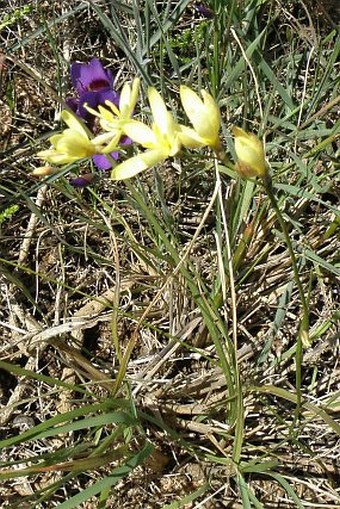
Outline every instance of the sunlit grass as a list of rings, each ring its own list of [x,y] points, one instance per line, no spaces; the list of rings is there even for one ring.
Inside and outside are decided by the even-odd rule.
[[[340,405],[336,369],[339,285],[337,182],[339,175],[336,150],[339,133],[336,61],[340,44],[334,29],[317,26],[299,5],[303,25],[279,9],[262,2],[206,1],[216,16],[202,20],[188,1],[158,3],[147,0],[142,7],[138,3],[89,2],[86,7],[69,1],[67,9],[36,13],[39,23],[25,27],[25,38],[17,31],[5,32],[7,50],[13,75],[5,76],[3,85],[15,128],[8,132],[3,156],[4,174],[0,188],[3,210],[0,214],[2,242],[0,268],[2,279],[1,325],[3,329],[0,368],[4,382],[0,470],[2,507],[80,507],[87,502],[93,507],[199,507],[206,502],[242,503],[243,507],[273,507],[283,500],[287,507],[306,507],[317,503],[338,504],[334,465],[339,428],[336,417]],[[185,121],[178,94],[180,84],[209,90],[221,107],[223,144],[229,160],[217,162],[208,150],[186,151],[125,182],[114,182],[94,167],[97,179],[85,190],[70,186],[69,179],[92,163],[71,164],[41,181],[33,181],[30,172],[39,164],[33,155],[46,147],[47,134],[60,127],[54,115],[68,94],[68,62],[105,56],[117,74],[116,87],[140,75],[143,87],[136,115],[141,120],[148,119],[147,86],[155,85],[178,121]],[[235,152],[231,128],[235,124],[264,138],[272,182],[269,189],[258,179],[242,180],[234,170]],[[23,79],[43,101],[26,112],[27,134],[21,123],[26,107],[19,94]],[[302,347],[300,323],[308,313],[309,342]],[[79,18],[86,27],[79,32]],[[9,9],[6,20],[14,18]]]

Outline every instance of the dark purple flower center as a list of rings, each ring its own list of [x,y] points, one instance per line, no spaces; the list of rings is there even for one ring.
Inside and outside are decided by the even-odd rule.
[[[109,88],[110,86],[109,82],[107,80],[101,79],[97,79],[99,80],[93,80],[88,86],[88,90],[91,91],[95,92],[100,91],[106,88]]]

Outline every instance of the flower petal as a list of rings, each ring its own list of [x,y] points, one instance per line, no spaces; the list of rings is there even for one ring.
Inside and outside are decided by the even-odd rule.
[[[164,135],[171,135],[175,129],[176,123],[172,115],[168,110],[163,99],[159,93],[154,87],[150,87],[148,91],[148,97],[154,121],[158,128],[160,132]]]
[[[78,132],[82,137],[84,137],[88,138],[88,134],[87,131],[79,119],[79,118],[70,112],[64,109],[61,113],[61,117],[71,130],[74,131]]]
[[[50,166],[42,166],[44,167],[39,167],[34,169],[31,173],[31,175],[36,176],[42,177],[45,176],[49,176],[54,174],[58,172],[58,170]]]
[[[101,170],[107,170],[111,168],[112,168],[112,162],[103,154],[96,154],[92,156],[92,159],[97,168]],[[111,152],[109,155],[115,160],[119,160],[119,152]]]
[[[65,99],[65,101],[66,105],[75,113],[76,113],[78,109],[79,99],[78,99],[74,97],[69,97]]]
[[[218,106],[216,102],[212,96],[207,92],[207,91],[203,90],[201,92],[206,110],[207,114],[209,117],[209,121],[211,125],[212,125],[214,130],[218,132],[219,130],[221,120],[220,115],[220,111]]]
[[[73,186],[78,187],[85,187],[91,184],[95,180],[96,176],[97,175],[89,173],[87,174],[81,175],[70,180],[70,184]]]
[[[59,133],[61,134],[52,135],[49,139],[50,143],[54,146],[52,147],[56,147],[61,137],[62,139],[63,134]]]
[[[206,144],[217,150],[220,146],[219,136],[220,122],[220,116],[219,109],[215,101],[209,93],[203,90],[201,91],[204,103],[195,92],[188,87],[182,85],[180,88],[180,95],[183,107],[196,132],[198,133],[200,137],[205,139]]]
[[[79,159],[78,157],[75,157],[68,154],[64,154],[58,153],[56,150],[51,149],[47,150],[41,151],[37,153],[37,157],[52,164],[57,164],[57,165],[70,163],[75,161]]]
[[[125,135],[126,135],[134,141],[140,144],[146,148],[152,148],[157,144],[157,140],[155,134],[151,128],[141,122],[134,120],[130,120],[124,124],[123,130]]]
[[[196,10],[203,16],[207,19],[212,19],[215,17],[215,13],[210,9],[207,7],[202,3],[200,3],[200,4],[196,6]]]
[[[113,77],[111,71],[105,69],[98,59],[94,58],[89,63],[85,64],[77,62],[72,64],[71,69],[71,75],[72,83],[74,87],[80,95],[85,92],[90,90],[95,91],[101,90],[107,88],[112,88],[113,84]]]
[[[60,153],[68,154],[79,159],[91,156],[96,152],[96,147],[91,143],[89,139],[84,137],[80,136],[78,132],[72,131],[67,129],[65,130],[55,146],[55,150]]]
[[[98,150],[102,153],[109,153],[113,151],[116,149],[119,143],[119,141],[121,137],[121,132],[119,131],[117,131],[112,139],[105,147],[102,147]]]
[[[108,121],[112,119],[113,120],[119,117],[120,115],[120,111],[118,107],[117,107],[115,103],[109,100],[105,100],[105,106],[106,106],[112,110],[113,111],[108,111],[110,110],[101,106],[99,108],[100,114],[103,118],[104,119],[108,120]]]
[[[130,178],[147,169],[157,164],[163,160],[166,156],[163,151],[159,150],[149,150],[129,159],[118,165],[114,168],[111,174],[111,178],[114,180],[121,180],[125,179]]]
[[[185,147],[190,148],[198,148],[207,145],[206,141],[193,129],[181,125],[180,128],[180,132],[179,130],[178,136],[181,142]]]
[[[197,120],[201,116],[204,106],[202,101],[196,93],[190,88],[181,84],[180,91],[180,96],[183,107],[190,121],[193,125],[196,130],[196,124]]]
[[[106,101],[109,101],[114,104],[118,104],[119,97],[118,93],[113,90],[108,90],[95,92],[91,91],[86,92],[80,95],[77,113],[80,117],[84,119],[88,119],[90,113],[93,115],[97,110],[100,105],[105,105]]]
[[[120,116],[123,118],[127,119],[131,117],[135,108],[136,103],[138,98],[140,83],[140,79],[136,77],[133,81],[132,85],[125,83],[121,92],[119,104]]]
[[[238,160],[236,168],[242,176],[247,177],[259,176],[264,177],[267,173],[264,150],[262,141],[258,138],[253,133],[249,133],[240,128],[235,126],[233,129],[233,133],[235,137],[235,150]]]

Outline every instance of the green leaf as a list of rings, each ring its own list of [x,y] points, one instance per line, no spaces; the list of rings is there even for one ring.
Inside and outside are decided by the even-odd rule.
[[[340,268],[337,267],[326,261],[318,255],[312,251],[306,248],[303,252],[307,259],[308,259],[324,269],[328,272],[335,274],[338,277],[340,277]]]
[[[193,492],[187,495],[179,500],[173,502],[162,507],[162,509],[179,509],[192,502],[205,493],[209,488],[209,484],[205,483],[199,488]]]
[[[84,416],[89,413],[100,412],[104,412],[113,406],[109,399],[105,402],[91,405],[84,405],[84,406],[54,417],[43,422],[19,435],[0,441],[0,448],[6,447],[26,441],[40,438],[48,436],[55,436],[63,430],[63,432],[72,431],[72,429],[82,429],[86,426],[86,419],[79,421],[73,421],[76,419]],[[129,422],[129,418],[126,413],[119,412],[115,412],[110,416],[118,420],[115,422]],[[99,421],[88,419],[87,424],[91,424],[91,426],[103,425],[107,420],[104,413],[100,418]],[[56,426],[66,421],[71,421],[73,422],[61,427]],[[75,427],[71,428],[73,424]]]
[[[146,443],[142,450],[135,455],[126,460],[125,459],[125,464],[114,469],[109,476],[105,477],[87,488],[81,491],[76,495],[72,497],[68,500],[58,505],[58,509],[70,509],[79,508],[81,504],[90,498],[95,496],[117,484],[122,479],[138,466],[144,462],[151,454],[153,450],[152,444]]]
[[[295,502],[297,508],[300,509],[305,509],[305,504],[302,504],[301,501],[287,480],[280,474],[271,472],[267,472],[267,476],[268,475],[276,480],[284,489],[293,502]]]

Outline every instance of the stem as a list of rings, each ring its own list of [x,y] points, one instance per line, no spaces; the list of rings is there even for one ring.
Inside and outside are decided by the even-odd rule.
[[[279,208],[273,190],[271,181],[267,175],[262,180],[266,193],[270,201],[279,223],[289,252],[295,280],[299,293],[302,309],[302,318],[299,327],[296,350],[296,380],[297,402],[295,417],[294,422],[296,422],[300,413],[302,398],[301,392],[302,376],[302,364],[303,346],[309,346],[309,311],[302,284],[299,275],[296,257],[291,241],[287,227],[287,225]]]
[[[222,184],[216,160],[215,161],[215,165],[216,181],[218,185],[218,195],[220,206],[227,253],[229,278],[230,295],[231,299],[232,329],[233,342],[234,348],[234,359],[235,393],[236,416],[234,442],[233,449],[233,460],[235,464],[239,464],[241,456],[244,434],[244,404],[243,399],[242,384],[237,354],[238,349],[237,326],[237,311],[235,282],[234,278],[233,255],[231,249],[230,238],[227,220],[224,208],[224,202],[222,192]]]

